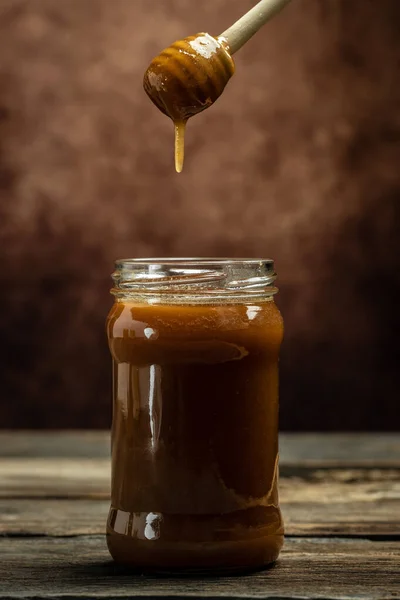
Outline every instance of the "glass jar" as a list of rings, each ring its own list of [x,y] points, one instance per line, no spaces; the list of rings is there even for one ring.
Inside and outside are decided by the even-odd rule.
[[[276,560],[283,543],[283,525],[278,500],[278,360],[283,331],[282,317],[274,302],[274,261],[257,259],[181,259],[118,260],[113,276],[115,303],[107,319],[107,333],[113,361],[114,383],[112,438],[112,500],[107,525],[107,540],[110,553],[117,562],[150,571],[198,570],[235,570],[261,567]]]

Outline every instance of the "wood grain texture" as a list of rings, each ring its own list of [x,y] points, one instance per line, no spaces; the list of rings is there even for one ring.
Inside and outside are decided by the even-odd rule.
[[[323,471],[324,479],[320,478],[320,472],[310,472],[308,478],[290,477],[281,477],[280,486],[281,505],[284,516],[287,535],[350,535],[354,536],[400,538],[400,473],[394,470],[366,471],[371,477],[363,479],[360,473],[349,470],[335,471]],[[104,489],[94,493],[92,488],[84,494],[81,490],[88,489],[80,474],[74,479],[74,472],[56,488],[51,488],[52,483],[39,489],[32,487],[36,483],[30,480],[26,489],[22,478],[12,490],[32,497],[26,498],[11,497],[0,499],[0,535],[74,535],[103,533],[109,505],[108,492],[108,468],[104,473]],[[54,468],[54,482],[60,481]],[[3,494],[7,488],[3,485]]]
[[[0,497],[63,497],[78,498],[85,497],[108,498],[110,493],[110,473],[111,467],[109,459],[30,458],[26,459],[15,458],[7,459],[0,459],[0,479],[2,483],[0,490]],[[317,468],[296,466],[292,467],[282,465],[280,469],[281,492],[290,499],[291,492],[299,493],[296,486],[300,486],[302,493],[311,497],[322,494],[327,500],[335,502],[341,499],[342,494],[346,495],[352,483],[357,483],[359,499],[382,500],[393,496],[398,499],[400,470],[394,467],[365,469],[361,468]]]
[[[311,598],[339,600],[351,598],[372,600],[397,598],[400,594],[400,558],[398,544],[390,542],[373,542],[365,540],[311,539],[287,540],[280,559],[275,567],[255,574],[239,577],[202,578],[198,577],[172,578],[158,578],[135,575],[110,563],[104,535],[67,538],[0,539],[0,598],[7,598],[124,598],[174,597],[220,598]]]
[[[103,532],[109,504],[110,473],[109,434],[104,432],[86,433],[0,433],[0,600],[15,598],[81,600],[99,598],[230,598],[349,600],[392,600],[400,597],[400,481],[400,448],[397,436],[329,435],[283,435],[280,486],[281,503],[286,525],[286,542],[281,558],[273,568],[256,574],[237,577],[206,578],[202,577],[166,578],[145,577],[117,567],[110,561]]]
[[[59,498],[98,497],[108,498],[110,494],[110,479],[111,467],[109,459],[69,458],[31,458],[20,458],[0,459],[0,479],[2,483],[0,491],[0,497],[55,497]]]
[[[280,433],[280,465],[327,466],[374,466],[385,465],[400,466],[400,435],[393,433],[308,433]],[[42,431],[2,431],[0,435],[0,457],[17,458],[108,458],[110,454],[110,434],[106,431],[57,431],[43,433]]]
[[[61,458],[65,457],[72,458],[109,458],[111,444],[109,431],[54,431],[44,432],[40,430],[27,430],[25,431],[0,431],[0,456],[10,458]]]

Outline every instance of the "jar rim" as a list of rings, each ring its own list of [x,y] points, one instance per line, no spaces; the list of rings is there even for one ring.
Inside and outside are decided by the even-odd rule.
[[[118,267],[131,264],[134,265],[147,265],[178,264],[182,264],[186,263],[191,264],[195,264],[201,266],[217,265],[236,264],[241,263],[250,265],[269,264],[273,264],[273,259],[267,258],[246,258],[224,257],[157,257],[153,258],[150,257],[146,258],[129,258],[117,259],[114,264]]]

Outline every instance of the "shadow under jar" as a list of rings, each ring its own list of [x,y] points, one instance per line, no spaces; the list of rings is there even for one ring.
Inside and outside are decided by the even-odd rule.
[[[274,300],[274,261],[257,259],[180,259],[118,260],[113,276],[115,303],[108,316],[107,331],[114,372],[112,443],[112,499],[107,525],[107,540],[110,553],[117,562],[147,571],[235,571],[262,567],[276,560],[283,543],[283,525],[278,500],[278,357],[283,334],[283,320]]]

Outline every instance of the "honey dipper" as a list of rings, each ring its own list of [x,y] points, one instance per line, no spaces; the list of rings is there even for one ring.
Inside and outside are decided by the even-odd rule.
[[[221,94],[236,69],[232,57],[264,24],[284,7],[291,0],[261,0],[243,16],[219,36],[214,37],[206,33],[199,33],[175,42],[153,59],[144,75],[144,89],[154,104],[173,121],[175,130],[175,166],[177,173],[182,171],[184,157],[184,137],[187,120],[191,117],[212,105]]]

